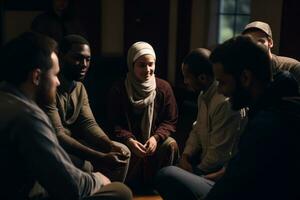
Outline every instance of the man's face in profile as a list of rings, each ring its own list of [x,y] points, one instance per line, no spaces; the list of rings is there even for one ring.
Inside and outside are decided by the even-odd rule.
[[[230,100],[232,105],[232,109],[234,110],[238,110],[245,107],[249,105],[250,97],[250,95],[246,88],[243,87],[240,81],[240,80],[237,79],[232,75],[228,73],[224,72],[224,68],[222,64],[220,63],[215,63],[217,64],[213,64],[213,69],[215,76],[216,80],[219,82],[218,85],[218,92],[222,94],[227,97],[230,97]]]
[[[40,84],[37,91],[37,101],[42,105],[46,105],[50,104],[54,102],[56,97],[56,90],[60,83],[57,76],[59,72],[59,67],[57,55],[54,53],[51,54],[52,67],[48,70],[47,71],[42,73],[41,75],[41,79]]]

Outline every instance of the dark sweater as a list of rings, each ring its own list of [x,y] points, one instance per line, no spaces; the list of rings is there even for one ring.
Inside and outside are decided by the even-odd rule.
[[[140,116],[138,112],[136,112],[132,105],[131,105],[126,91],[124,79],[123,81],[116,83],[111,89],[108,99],[108,117],[110,125],[110,129],[113,136],[118,140],[124,143],[130,138],[133,138],[141,141]],[[153,136],[159,141],[165,140],[170,134],[176,131],[176,126],[178,115],[177,105],[171,86],[165,81],[156,77],[156,94],[154,108],[153,121],[151,129],[151,136]],[[131,128],[129,128],[129,123]]]
[[[248,124],[240,140],[238,153],[229,163],[225,174],[220,181],[217,182],[207,196],[205,200],[225,200],[230,199],[234,200],[243,199],[294,199],[293,196],[298,195],[299,200],[298,184],[294,181],[299,179],[299,163],[298,159],[300,151],[299,147],[300,115],[300,101],[299,97],[292,99],[282,98],[282,96],[297,95],[297,88],[293,86],[294,90],[286,93],[283,90],[280,94],[276,93],[276,87],[280,86],[280,80],[284,84],[293,83],[286,80],[287,78],[280,78],[275,85],[271,85],[261,98],[253,105],[249,108],[249,119]],[[280,75],[285,76],[286,74]]]

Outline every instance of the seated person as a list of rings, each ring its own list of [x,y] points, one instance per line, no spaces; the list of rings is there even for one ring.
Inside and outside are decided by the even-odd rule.
[[[178,158],[178,147],[176,141],[169,136],[176,131],[176,126],[178,115],[176,101],[171,86],[165,81],[155,77],[154,73],[155,69],[156,55],[151,45],[145,42],[136,42],[129,48],[127,58],[128,72],[125,80],[116,83],[111,89],[108,100],[108,112],[111,131],[115,138],[128,146],[132,153],[128,175],[126,181],[131,187],[136,187],[142,184],[151,185],[152,178],[160,168],[174,164]]]
[[[187,199],[226,200],[230,199],[234,200],[243,199],[247,200],[258,199],[299,199],[299,190],[298,183],[290,180],[297,180],[300,176],[298,170],[300,165],[295,160],[299,154],[300,150],[298,143],[299,139],[300,101],[299,97],[288,97],[288,95],[298,95],[298,90],[296,80],[286,80],[290,78],[283,73],[281,78],[276,81],[272,81],[271,62],[269,55],[265,48],[255,42],[252,38],[244,36],[238,36],[226,41],[215,49],[210,56],[213,66],[213,70],[216,78],[219,82],[218,89],[224,96],[230,97],[232,109],[237,110],[247,107],[248,123],[243,132],[240,138],[237,154],[228,162],[225,173],[220,180],[213,184],[203,177],[197,176],[187,172],[183,172],[178,175],[177,170],[164,168],[158,173],[156,185],[158,190],[163,198],[167,200]],[[287,86],[291,83],[291,90],[287,92],[277,93],[276,87],[281,87],[279,81],[281,81]],[[284,175],[278,176],[278,171],[284,172]]]
[[[72,34],[77,34],[81,35],[86,36],[85,30],[75,12],[74,6],[75,2],[70,0],[50,0],[49,3],[51,2],[51,6],[48,6],[49,10],[45,11],[34,18],[31,24],[31,30],[48,36],[60,43],[64,36]]]
[[[56,53],[56,42],[51,39],[36,33],[24,33],[11,41],[3,47],[1,57],[2,64],[5,66],[2,71],[5,80],[0,87],[0,133],[1,137],[0,144],[1,163],[0,167],[2,174],[1,178],[4,183],[0,186],[1,199],[53,199],[59,200],[63,199],[68,200],[98,200],[102,199],[129,200],[133,198],[130,191],[123,183],[110,183],[109,179],[99,172],[93,173],[86,173],[75,167],[68,155],[58,142],[54,129],[47,115],[37,106],[37,102],[42,104],[51,102],[55,100],[56,87],[60,84],[57,75],[59,71],[58,59]],[[31,188],[36,181],[47,191],[39,197],[33,196],[29,197]]]
[[[214,76],[212,64],[209,59],[210,51],[202,48],[198,48],[191,51],[184,59],[182,66],[182,71],[185,83],[189,89],[199,94],[198,101],[198,110],[197,119],[188,137],[184,151],[177,167],[172,166],[164,168],[159,174],[160,178],[165,176],[168,178],[162,178],[162,181],[159,180],[159,188],[167,188],[167,191],[170,192],[169,181],[175,181],[180,185],[184,185],[188,183],[192,185],[197,185],[199,193],[203,194],[207,193],[211,186],[223,176],[227,164],[229,160],[237,151],[237,145],[241,132],[245,126],[247,120],[242,111],[236,111],[232,110],[230,100],[223,95],[218,93],[218,84]],[[184,197],[189,199],[193,197],[188,196]],[[163,191],[163,197],[165,192]]]
[[[207,177],[213,180],[220,178],[221,177],[215,177],[217,171],[223,172],[225,170],[221,170],[231,157],[236,151],[236,144],[240,135],[241,129],[245,126],[246,121],[241,114],[241,112],[232,110],[229,99],[217,92],[217,86],[218,84],[214,77],[211,61],[209,61],[210,50],[198,48],[192,51],[185,57],[182,66],[182,70],[184,81],[188,88],[199,94],[198,101],[198,110],[197,119],[188,138],[181,158],[178,166],[183,169],[198,175],[207,175]]]
[[[93,166],[95,171],[100,171],[114,181],[124,181],[128,170],[130,151],[126,146],[120,143],[111,141],[99,126],[94,117],[90,107],[87,93],[84,86],[80,81],[83,80],[90,66],[91,53],[88,41],[84,38],[78,35],[67,35],[61,42],[59,48],[59,56],[61,67],[60,80],[61,84],[58,88],[56,95],[56,100],[53,104],[45,105],[44,109],[52,122],[56,131],[60,143],[70,155],[75,165],[87,171],[91,171]],[[92,167],[89,165],[85,161],[91,161]]]
[[[275,55],[272,51],[273,45],[272,32],[271,27],[267,23],[260,21],[255,21],[246,25],[242,33],[244,35],[250,36],[258,43],[266,47],[269,55],[271,59],[271,64],[273,75],[275,75],[280,71],[289,71],[295,78],[298,83],[298,85],[300,85],[300,63],[298,60],[288,57]],[[300,91],[300,87],[299,86],[299,91]]]

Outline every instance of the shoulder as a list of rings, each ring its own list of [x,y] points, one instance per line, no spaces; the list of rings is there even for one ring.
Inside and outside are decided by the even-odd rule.
[[[39,124],[43,124],[49,127],[50,129],[51,125],[48,117],[45,113],[39,106],[34,103],[28,102],[24,100],[25,101],[21,101],[17,100],[12,104],[14,111],[12,111],[16,114],[15,119],[16,119],[18,124],[21,123],[27,127],[31,127],[35,126]]]
[[[170,84],[166,81],[162,79],[158,78],[156,78],[156,84],[157,90],[162,91],[172,91],[172,88]]]
[[[298,94],[298,83],[294,76],[288,71],[278,71],[274,76],[274,81],[270,84],[269,89],[269,93],[270,91],[271,95],[275,95],[280,97],[283,96],[297,96]]]
[[[76,85],[74,90],[79,91],[86,90],[84,84],[81,82],[76,82]]]
[[[230,99],[223,97],[225,98],[221,98],[213,103],[212,102],[211,113],[217,115],[217,114],[220,115],[220,114],[226,116],[224,117],[229,117],[233,115],[234,113],[238,114],[240,112],[232,110],[230,101],[228,100]]]
[[[54,19],[53,14],[52,14],[48,12],[44,12],[38,15],[34,18],[33,23],[40,23],[49,21]]]
[[[250,118],[249,118],[246,131],[251,133],[254,135],[248,135],[249,137],[262,138],[269,138],[276,137],[277,133],[282,131],[282,123],[280,115],[280,112],[272,110],[260,110],[254,117]]]
[[[213,112],[217,112],[221,110],[226,111],[230,111],[231,109],[231,105],[229,100],[230,99],[221,94],[216,91],[218,90],[215,90],[215,92],[212,97],[209,103],[211,105],[209,106],[212,111]]]
[[[282,56],[278,56],[274,54],[272,56],[272,60],[276,63],[277,67],[278,67],[282,70],[290,70],[294,68],[300,68],[300,62],[297,60],[293,58]]]
[[[280,56],[276,55],[273,54],[273,57],[274,55],[279,62],[284,62],[294,64],[299,64],[299,61],[293,58],[288,57],[284,56]]]
[[[6,124],[10,124],[11,127],[16,128],[22,128],[17,126],[21,125],[28,127],[30,127],[30,124],[35,121],[44,123],[50,126],[50,123],[48,118],[44,111],[33,101],[30,100],[20,94],[15,93],[11,92],[2,92],[0,91],[1,100],[0,101],[0,107],[1,111],[0,115],[2,119],[2,121]]]

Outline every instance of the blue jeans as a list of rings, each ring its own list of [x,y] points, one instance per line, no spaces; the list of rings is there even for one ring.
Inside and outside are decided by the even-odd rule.
[[[180,200],[184,199],[195,200],[204,199],[207,194],[213,186],[214,182],[197,175],[193,174],[182,169],[178,167],[173,166],[169,166],[162,169],[157,173],[155,180],[155,186],[158,191],[164,200]]]

